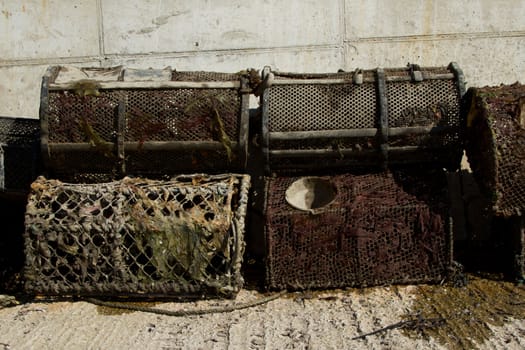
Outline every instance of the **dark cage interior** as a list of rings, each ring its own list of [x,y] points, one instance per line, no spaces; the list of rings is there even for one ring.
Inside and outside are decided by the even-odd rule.
[[[242,287],[243,280],[240,274],[240,269],[244,247],[243,232],[249,182],[249,176],[223,174],[214,176],[180,176],[169,181],[159,181],[136,178],[125,178],[118,182],[94,184],[71,184],[40,178],[32,184],[32,190],[26,212],[25,250],[26,254],[26,288],[29,292],[50,295],[97,295],[130,296],[147,295],[170,296],[206,293],[230,297]]]
[[[9,196],[22,196],[28,193],[30,183],[38,176],[40,169],[39,145],[40,135],[39,121],[35,119],[0,117],[0,195]]]
[[[296,201],[307,206],[315,206],[314,210],[302,210],[289,204],[291,185],[301,178],[294,177],[278,177],[267,179],[266,229],[267,249],[267,283],[270,288],[291,288],[295,289],[378,285],[399,283],[440,281],[444,278],[451,263],[451,238],[445,175],[440,171],[424,175],[407,171],[395,171],[376,174],[323,176],[319,178],[333,185],[333,201],[323,198],[316,202],[316,188],[298,190]]]

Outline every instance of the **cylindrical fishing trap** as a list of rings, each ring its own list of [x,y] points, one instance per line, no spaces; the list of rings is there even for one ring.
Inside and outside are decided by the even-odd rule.
[[[246,162],[250,74],[235,74],[204,72],[178,72],[168,68],[161,70],[140,70],[119,68],[92,68],[50,67],[43,79],[40,114],[42,133],[42,151],[45,164],[53,177],[81,182],[94,182],[127,174],[152,176],[202,172],[217,173],[242,170]]]
[[[190,295],[217,294],[221,296],[231,296],[241,288],[243,281],[240,271],[244,247],[243,233],[249,185],[249,175],[179,176],[169,181],[157,181],[138,178],[125,178],[117,182],[93,184],[70,184],[41,177],[31,185],[32,191],[27,205],[25,241],[26,263],[25,272],[26,290],[31,293],[52,295],[160,296],[165,297]]]
[[[408,172],[397,172],[359,175],[346,174],[342,175],[317,177],[275,177],[267,180],[266,227],[267,255],[266,262],[268,287],[276,289],[290,288],[298,289],[378,285],[396,283],[417,283],[442,280],[446,275],[452,259],[451,234],[444,173],[436,172],[423,176]]]
[[[33,182],[38,175],[39,169],[39,146],[40,130],[38,120],[18,118],[0,117],[0,193],[11,195],[16,194],[26,195],[29,191],[31,182]]]
[[[482,190],[492,202],[493,211],[497,215],[508,216],[525,214],[525,86],[517,83],[512,85],[494,87],[474,88],[469,89],[465,98],[469,106],[467,121],[467,137],[466,148],[468,159],[475,177]]]
[[[463,73],[454,62],[447,67],[424,68],[414,65],[399,69],[360,70],[330,74],[306,74],[271,72],[269,68],[263,69],[263,80],[267,86],[262,95],[262,146],[266,160],[267,172],[296,172],[302,169],[314,169],[364,167],[401,163],[431,162],[456,169],[459,165],[462,152],[460,99],[464,91]]]

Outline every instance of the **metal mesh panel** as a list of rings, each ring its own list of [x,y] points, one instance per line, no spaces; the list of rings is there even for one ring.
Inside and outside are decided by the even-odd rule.
[[[515,84],[508,86],[473,88],[469,89],[466,100],[470,102],[470,110],[468,114],[467,155],[475,177],[483,191],[492,202],[494,212],[498,215],[508,216],[515,215],[522,215],[525,208],[525,155],[525,85]]]
[[[414,67],[373,71],[360,71],[351,73],[319,74],[306,74],[273,72],[274,80],[262,98],[263,110],[263,140],[269,168],[281,173],[288,173],[303,168],[335,166],[340,169],[344,167],[379,165],[384,162],[395,163],[439,162],[451,168],[458,168],[462,150],[460,110],[460,100],[463,89],[462,74],[455,64],[448,67],[417,68],[422,80],[412,77]]]
[[[31,182],[36,178],[38,170],[39,141],[40,131],[38,120],[4,117],[0,117],[0,192],[19,193],[27,193]]]
[[[454,130],[444,135],[427,135],[417,136],[413,135],[400,137],[389,137],[389,146],[405,146],[409,145],[428,146],[437,148],[449,145],[459,144],[460,138],[460,98],[455,81],[451,80],[430,80],[414,84],[410,82],[392,82],[387,85],[387,93],[389,104],[389,127],[440,126],[456,126]]]
[[[269,100],[269,131],[292,131],[325,130],[364,128],[376,128],[376,96],[374,84],[364,84],[359,86],[351,85],[317,85],[313,82],[308,85],[276,85],[270,89]]]
[[[49,142],[54,143],[63,143],[70,142],[75,143],[86,142],[90,142],[93,137],[98,137],[107,142],[112,142],[115,137],[114,133],[116,123],[118,102],[122,95],[121,91],[100,91],[100,96],[79,96],[73,91],[57,91],[49,93],[49,109],[46,115],[49,129]],[[94,130],[90,133],[89,126]]]
[[[17,144],[25,145],[29,144],[39,137],[39,125],[38,120],[6,117],[0,117],[0,141],[2,144],[19,145]]]
[[[270,288],[291,288],[295,289],[377,285],[395,283],[438,281],[445,277],[451,258],[445,187],[443,174],[422,176],[405,172],[397,171],[393,173],[385,173],[361,175],[342,175],[321,177],[334,185],[336,195],[334,201],[315,214],[292,208],[285,200],[285,192],[298,177],[278,177],[269,179],[267,183],[267,210],[266,235],[268,252],[267,263],[267,283]]]
[[[217,110],[224,125],[224,130],[229,138],[233,140],[238,139],[238,115],[240,108],[240,98],[237,91],[233,89],[208,89],[204,91],[197,89],[175,89],[163,91],[133,90],[127,92],[128,113],[126,127],[125,140],[133,142],[177,140],[175,141],[214,141],[218,136],[213,134],[211,124],[214,120],[212,105],[215,101]]]
[[[236,175],[219,175],[215,176],[195,175],[175,178],[169,181],[157,181],[138,178],[126,178],[119,182],[79,185],[41,178],[34,181],[26,212],[25,250],[26,254],[26,288],[29,292],[42,294],[109,295],[154,295],[167,296],[209,292],[227,296],[239,290],[243,282],[240,272],[244,243],[243,236],[249,177]]]

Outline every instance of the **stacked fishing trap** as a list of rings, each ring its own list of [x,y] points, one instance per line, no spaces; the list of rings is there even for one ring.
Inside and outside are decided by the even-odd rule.
[[[86,68],[79,71],[73,68],[51,67],[43,79],[40,116],[42,133],[41,137],[43,160],[48,170],[53,176],[74,180],[78,177],[105,178],[108,174],[119,176],[128,174],[150,176],[165,174],[211,171],[218,173],[226,171],[243,171],[247,158],[249,80],[246,76],[235,74],[200,72],[177,72],[168,68],[161,70],[135,70],[121,68]]]
[[[266,182],[265,231],[267,248],[266,281],[269,288],[291,288],[295,289],[352,286],[365,286],[395,283],[438,281],[445,277],[452,260],[451,225],[444,167],[454,170],[459,168],[463,145],[460,103],[464,91],[463,74],[453,62],[448,67],[422,68],[414,65],[400,69],[383,69],[325,74],[303,74],[263,71],[263,81],[272,81],[262,94],[262,146],[268,177]]]
[[[397,171],[357,175],[345,174],[317,177],[275,177],[268,180],[267,224],[266,229],[268,248],[268,285],[273,288],[292,288],[297,289],[354,286],[362,286],[429,281],[438,281],[444,277],[451,258],[451,247],[446,188],[442,174],[437,173],[416,176]]]
[[[400,69],[383,69],[325,74],[304,74],[263,71],[263,80],[271,76],[272,84],[262,97],[262,128],[263,148],[268,172],[290,173],[294,171],[332,168],[341,170],[391,164],[413,164],[417,162],[425,162],[457,169],[462,153],[462,142],[460,112],[460,99],[464,92],[463,74],[454,62],[447,67],[428,68],[423,69],[415,65]]]
[[[5,191],[31,188],[25,218],[26,289],[33,294],[127,296],[233,296],[243,285],[241,267],[245,245],[245,217],[249,208],[253,209],[251,236],[254,251],[264,245],[265,286],[275,290],[379,285],[397,283],[442,282],[452,267],[453,229],[446,173],[458,170],[465,147],[475,176],[494,213],[511,221],[514,262],[519,275],[524,276],[525,225],[523,218],[525,203],[525,89],[520,85],[468,90],[466,100],[463,74],[455,62],[445,67],[408,67],[319,74],[278,72],[265,67],[261,77],[254,69],[238,73],[182,72],[170,69],[150,69],[50,67],[43,78],[40,111],[40,130],[26,121],[0,121],[0,190]],[[38,164],[30,150],[38,140],[45,175],[30,184],[40,173],[36,167],[17,178],[14,160],[18,155],[30,164]],[[249,94],[260,96],[260,128],[249,146]],[[260,182],[249,200],[250,178],[248,168]]]
[[[525,259],[524,251],[525,241],[525,226],[523,217],[525,212],[525,86],[517,83],[511,85],[503,85],[495,87],[470,88],[465,97],[468,112],[467,121],[467,135],[466,150],[473,173],[482,192],[491,206],[490,210],[495,217],[509,221],[510,232],[498,232],[497,235],[508,235],[513,236],[505,240],[511,241],[509,254],[514,256],[515,271],[519,279],[524,279]]]
[[[58,295],[66,294],[148,296],[189,295],[200,293],[218,293],[223,296],[230,296],[242,286],[242,278],[239,272],[242,259],[244,220],[249,183],[248,176],[221,175],[207,176],[177,176],[169,181],[150,180],[139,178],[125,178],[117,182],[94,184],[71,184],[39,177],[33,184],[26,215],[26,287],[29,292]]]
[[[26,289],[32,293],[59,295],[160,296],[233,295],[241,288],[243,281],[240,270],[244,247],[244,223],[250,177],[229,172],[243,171],[247,158],[249,73],[178,72],[168,68],[161,70],[135,70],[122,68],[84,68],[50,67],[43,79],[40,111],[42,160],[49,179],[42,177],[32,184],[26,215],[25,247],[26,251]]]

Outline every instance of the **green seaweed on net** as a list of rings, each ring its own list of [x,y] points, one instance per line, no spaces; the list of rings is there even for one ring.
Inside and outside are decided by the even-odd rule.
[[[249,68],[245,70],[242,70],[236,73],[239,77],[244,77],[248,79],[248,84],[250,88],[253,92],[257,91],[262,81],[261,77],[257,70],[253,68]]]
[[[95,81],[91,80],[80,80],[76,82],[72,88],[76,95],[83,97],[88,96],[96,96],[96,97],[100,96],[100,91],[99,93],[100,85],[100,84]]]
[[[88,121],[87,118],[83,117],[78,122],[81,129],[91,146],[92,146],[98,151],[108,158],[114,158],[114,144],[110,142],[106,141],[96,132],[92,126]]]
[[[210,120],[210,128],[213,138],[221,143],[227,154],[228,161],[231,162],[233,158],[232,143],[226,132],[223,120],[221,116],[220,110],[224,110],[227,106],[226,97],[218,94],[209,94],[203,93],[188,103],[184,111],[188,115],[192,115],[209,116]]]
[[[231,214],[229,206],[222,207],[219,200],[211,200],[207,202],[208,209],[195,204],[188,209],[176,201],[165,202],[161,204],[149,198],[147,193],[141,187],[135,186],[134,190],[137,201],[129,210],[131,224],[137,248],[144,255],[150,258],[149,263],[155,268],[154,277],[143,271],[139,271],[139,280],[148,281],[153,277],[161,281],[176,280],[183,283],[189,279],[205,283],[213,273],[212,259],[216,256],[221,256],[226,260],[230,261],[229,233]],[[214,212],[214,219],[206,219],[205,213]]]

